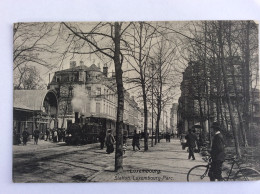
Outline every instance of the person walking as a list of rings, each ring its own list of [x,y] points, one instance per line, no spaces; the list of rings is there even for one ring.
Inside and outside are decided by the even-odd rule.
[[[125,136],[123,136],[123,153],[124,155],[127,149],[127,137]]]
[[[50,132],[48,128],[46,130],[46,137],[45,141],[46,141],[50,138],[49,135],[50,137]]]
[[[171,137],[169,132],[167,132],[165,136],[166,142],[170,142],[170,139]]]
[[[105,140],[107,149],[106,148],[106,153],[109,154],[114,152],[114,144],[115,140],[112,134],[112,130],[110,128],[109,130],[108,128],[107,133]]]
[[[18,143],[17,134],[16,126],[13,130],[13,145],[19,145]]]
[[[104,147],[104,146],[106,135],[104,130],[101,130],[99,134],[100,150],[101,149],[105,148]]]
[[[210,152],[212,160],[211,167],[208,174],[210,178],[210,181],[214,181],[217,179],[218,181],[222,181],[223,180],[222,175],[222,165],[225,159],[225,151],[224,149],[225,145],[223,136],[220,131],[221,131],[220,125],[216,122],[213,122],[213,123],[211,127],[213,130],[215,134],[213,138],[211,150]]]
[[[53,134],[53,142],[57,142],[58,141],[57,137],[58,139],[58,134],[57,129],[54,129]]]
[[[136,130],[134,130],[134,134],[132,142],[133,150],[134,152],[135,150],[135,145],[138,149],[139,151],[140,149],[140,144],[139,140],[140,138],[139,134],[137,134]]]
[[[29,134],[27,130],[27,127],[26,127],[22,134],[23,140],[23,145],[26,145],[27,144],[27,140],[29,136]]]
[[[189,154],[188,159],[191,159],[192,157],[192,160],[195,160],[194,152],[195,146],[196,148],[197,136],[193,133],[192,129],[189,129],[188,132],[189,132],[188,135],[187,134],[185,138],[187,141],[187,143],[186,143],[188,147],[189,151]]]
[[[36,144],[37,146],[39,137],[40,132],[37,127],[36,130],[33,131],[34,140],[34,144]]]

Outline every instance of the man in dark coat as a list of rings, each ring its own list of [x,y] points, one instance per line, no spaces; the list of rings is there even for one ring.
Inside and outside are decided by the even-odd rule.
[[[29,132],[28,134],[27,129],[26,127],[22,134],[23,140],[23,145],[26,145],[27,144],[27,140],[29,136]]]
[[[46,140],[44,141],[47,141],[49,139],[50,133],[49,129],[47,127],[46,132]]]
[[[224,143],[224,139],[222,133],[221,135],[220,130],[221,130],[219,124],[216,122],[214,122],[211,127],[212,128],[213,128],[215,134],[213,138],[211,152],[210,152],[212,160],[211,167],[209,173],[210,181],[214,181],[217,179],[218,181],[222,181],[223,180],[222,175],[222,165],[225,159]]]
[[[104,147],[104,145],[106,134],[104,130],[101,130],[99,134],[100,150],[101,149],[105,148]]]
[[[139,151],[140,149],[140,141],[139,143],[140,136],[141,135],[137,134],[136,130],[134,130],[134,134],[132,142],[133,149],[135,152],[135,145],[138,149]]]
[[[36,144],[37,146],[39,137],[40,132],[37,127],[36,130],[33,131],[34,140],[34,144]]]
[[[195,160],[194,152],[195,146],[196,148],[197,137],[192,131],[190,128],[188,131],[189,132],[188,135],[187,134],[185,138],[187,141],[187,145],[189,149],[189,154],[188,159],[191,159],[192,156],[192,160]]]

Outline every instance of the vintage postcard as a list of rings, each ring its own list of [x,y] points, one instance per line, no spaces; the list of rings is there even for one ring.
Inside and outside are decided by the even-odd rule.
[[[178,182],[243,181],[260,180],[260,111],[258,25],[256,21],[220,21],[113,22],[93,22],[17,23],[13,25],[13,176],[14,183],[137,182]]]

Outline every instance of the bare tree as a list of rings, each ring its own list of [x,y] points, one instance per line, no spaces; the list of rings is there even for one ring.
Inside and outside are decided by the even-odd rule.
[[[128,83],[132,83],[138,87],[140,87],[142,92],[142,96],[144,112],[144,132],[145,136],[144,141],[144,148],[146,152],[148,149],[148,138],[147,129],[148,119],[147,95],[147,91],[151,86],[147,83],[151,80],[148,75],[149,74],[148,69],[149,64],[150,60],[150,54],[153,44],[153,39],[156,35],[156,28],[149,25],[143,22],[137,22],[132,25],[130,31],[125,34],[125,35],[129,41],[127,47],[126,59],[132,70],[137,76],[130,78],[126,80]]]
[[[42,89],[46,87],[46,86],[40,76],[39,71],[35,68],[37,67],[23,66],[25,67],[21,67],[19,72],[18,73],[14,75],[14,89],[22,89],[27,90],[38,89]]]
[[[13,29],[13,46],[14,44],[13,53],[13,70],[20,67],[22,65],[29,63],[33,64],[37,64],[46,67],[50,67],[50,65],[46,59],[46,57],[42,56],[43,54],[50,53],[54,52],[51,46],[51,40],[52,32],[54,24],[46,23],[15,23]]]
[[[72,53],[79,54],[93,54],[102,55],[110,59],[114,62],[115,68],[117,89],[118,101],[117,111],[116,132],[116,141],[115,164],[115,171],[121,171],[123,168],[123,156],[122,145],[123,141],[122,137],[123,131],[123,123],[124,101],[124,97],[123,76],[122,66],[124,59],[122,52],[121,47],[122,42],[126,42],[123,39],[123,35],[128,28],[132,23],[125,24],[121,22],[115,22],[113,23],[95,23],[92,28],[88,29],[84,29],[85,24],[81,24],[81,26],[68,23],[62,23],[64,27],[68,29],[70,33],[69,33],[67,41],[71,41],[73,48]],[[87,51],[86,52],[86,47],[92,49]]]
[[[161,37],[157,38],[156,43],[152,50],[152,64],[153,64],[152,68],[154,68],[153,73],[154,80],[152,80],[154,83],[154,90],[149,96],[155,96],[155,102],[150,102],[155,104],[156,109],[155,114],[156,112],[156,130],[155,143],[160,142],[159,135],[159,128],[161,117],[161,113],[164,108],[169,102],[173,100],[174,97],[173,90],[176,86],[176,80],[173,78],[176,76],[175,71],[171,71],[174,69],[176,46],[171,43],[173,42],[168,41],[165,34],[161,33]],[[151,100],[151,98],[148,99]]]

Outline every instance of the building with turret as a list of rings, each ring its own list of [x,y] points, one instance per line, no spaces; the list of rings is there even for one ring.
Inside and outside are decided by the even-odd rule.
[[[58,98],[58,113],[57,120],[59,128],[66,128],[78,118],[88,118],[92,122],[100,123],[107,128],[115,129],[116,125],[117,107],[117,96],[115,74],[113,72],[111,77],[108,77],[108,67],[104,66],[102,72],[100,67],[93,64],[88,67],[81,60],[78,66],[76,61],[70,61],[70,68],[56,72],[48,86],[48,88],[56,91]],[[129,133],[138,128],[138,107],[133,97],[125,90],[124,113],[124,129]]]

